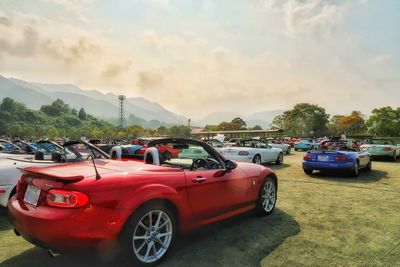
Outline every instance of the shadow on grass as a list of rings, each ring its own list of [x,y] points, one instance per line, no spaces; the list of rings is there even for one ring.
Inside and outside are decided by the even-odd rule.
[[[315,172],[311,175],[310,176],[314,178],[318,178],[322,180],[330,180],[340,182],[352,183],[356,183],[363,184],[376,182],[382,179],[382,178],[386,178],[388,174],[386,171],[376,170],[367,171],[365,170],[361,170],[359,176],[357,177],[353,177],[349,176],[349,174],[345,172],[329,171],[325,171]]]
[[[281,210],[276,209],[272,215],[267,217],[261,217],[257,216],[253,213],[246,213],[224,221],[198,229],[183,236],[179,239],[171,253],[163,263],[163,266],[258,266],[261,260],[284,242],[286,238],[293,236],[299,233],[300,229],[300,225],[288,214]],[[2,263],[2,267],[31,266],[94,266],[98,267],[105,266],[128,266],[120,261],[108,262],[102,261],[99,256],[94,254],[66,255],[61,255],[51,259],[45,249],[33,248],[23,252],[16,256],[7,260]]]
[[[269,163],[267,164],[263,164],[263,166],[270,168],[274,170],[277,170],[284,169],[291,166],[292,165],[284,163],[280,165],[278,165],[273,163]]]
[[[7,209],[3,207],[0,207],[0,231],[7,230],[13,229],[10,223],[9,222],[7,213]]]

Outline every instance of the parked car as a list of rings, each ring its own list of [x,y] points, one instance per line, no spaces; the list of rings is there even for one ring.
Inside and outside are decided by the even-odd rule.
[[[395,162],[400,155],[400,146],[399,144],[395,144],[393,140],[381,139],[373,139],[366,142],[362,145],[361,144],[361,149],[370,153],[370,154],[373,159],[378,158],[387,158]]]
[[[189,146],[188,148],[182,149],[178,156],[178,158],[182,159],[190,159],[207,158],[209,155],[209,153],[201,147],[197,146]]]
[[[59,164],[62,162],[73,162],[85,160],[92,153],[90,149],[94,149],[95,157],[103,156],[108,158],[107,154],[96,148],[85,143],[69,142],[65,145],[66,149],[65,150],[56,143],[47,140],[37,141],[37,150],[34,155],[20,154],[9,154],[7,158],[0,160],[0,205],[6,207],[9,199],[12,196],[16,193],[17,182],[20,177],[21,173],[19,169],[34,166],[49,166]],[[86,150],[86,153],[79,152],[76,146],[80,146],[79,150],[82,151]]]
[[[302,139],[297,143],[295,145],[295,151],[301,150],[304,151],[312,150],[316,146],[315,142],[311,139]]]
[[[264,140],[265,143],[269,145],[269,146],[274,148],[278,148],[282,149],[282,151],[286,154],[290,154],[291,152],[291,146],[280,141],[275,139],[270,140],[266,139],[268,140]]]
[[[232,138],[227,141],[223,143],[225,144],[223,145],[228,146],[234,146],[242,142],[244,140],[241,138]]]
[[[359,170],[364,168],[367,170],[371,170],[371,159],[369,153],[360,149],[356,142],[348,140],[323,140],[318,150],[309,151],[304,155],[303,162],[303,169],[306,174],[312,174],[313,170],[335,170],[348,171],[355,177],[359,175]]]
[[[2,139],[0,139],[0,152],[3,153],[11,153],[18,154],[22,154],[25,152],[22,149],[10,142],[6,140]]]
[[[24,153],[29,154],[34,154],[34,153],[36,150],[36,144],[34,143],[27,142],[23,140],[13,140],[12,143],[20,148]]]
[[[100,247],[104,249],[118,246],[128,259],[137,265],[154,265],[163,260],[171,249],[178,233],[227,218],[254,209],[263,216],[273,213],[277,198],[278,180],[273,171],[266,167],[245,163],[236,163],[226,159],[212,147],[204,142],[188,139],[163,139],[150,142],[143,161],[115,161],[104,159],[95,159],[94,163],[86,161],[43,168],[26,168],[19,182],[18,192],[8,204],[10,220],[17,234],[37,245],[60,252],[68,250]],[[192,159],[174,159],[163,161],[159,158],[158,144],[168,145],[175,149],[185,149],[196,146],[208,153],[208,157]]]
[[[260,140],[256,141],[252,140],[248,140],[246,141],[241,141],[240,146],[236,146],[221,148],[219,150],[221,154],[225,157],[234,161],[243,162],[249,162],[257,164],[267,163],[274,162],[277,164],[283,164],[284,154],[281,148],[274,148]]]

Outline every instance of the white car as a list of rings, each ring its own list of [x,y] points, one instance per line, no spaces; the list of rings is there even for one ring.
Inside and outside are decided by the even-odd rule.
[[[244,162],[251,162],[257,164],[267,163],[274,162],[277,164],[282,164],[284,157],[284,153],[282,149],[278,148],[274,148],[267,144],[261,141],[242,141],[242,146],[234,146],[230,147],[220,148],[219,151],[225,158],[235,161]]]
[[[77,162],[87,160],[89,159],[92,149],[95,158],[110,158],[107,154],[99,149],[85,142],[75,142],[73,141],[63,145],[67,147],[65,152],[58,149],[61,147],[54,147],[54,151],[60,152],[57,159],[57,153],[52,155],[44,154],[42,150],[41,153],[36,153],[35,156],[31,155],[19,155],[7,154],[3,154],[0,160],[0,205],[6,207],[9,199],[16,193],[16,186],[21,174],[19,168],[36,167],[43,167],[62,163],[63,162]],[[43,143],[48,150],[51,142],[47,143]],[[62,155],[66,154],[67,160],[62,160]]]
[[[288,144],[280,143],[276,143],[273,141],[268,141],[268,145],[274,148],[278,148],[282,149],[283,152],[287,154],[290,154],[291,152],[291,146]]]

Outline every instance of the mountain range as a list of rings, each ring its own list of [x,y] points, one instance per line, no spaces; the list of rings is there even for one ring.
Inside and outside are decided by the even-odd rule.
[[[61,99],[71,107],[78,109],[84,107],[87,113],[106,119],[116,121],[119,113],[119,104],[117,95],[110,93],[105,94],[96,90],[84,90],[72,84],[54,84],[27,82],[19,79],[9,78],[0,75],[0,99],[6,97],[10,97],[32,109],[39,109],[43,105],[48,105],[58,98]],[[139,124],[145,127],[155,128],[161,125],[186,124],[188,118],[170,111],[159,104],[148,100],[142,97],[130,97],[125,100],[124,107],[125,114],[129,124]],[[274,110],[255,113],[247,116],[231,112],[214,112],[207,115],[202,119],[192,123],[192,125],[201,126],[218,124],[223,121],[230,121],[236,117],[240,117],[244,119],[249,127],[259,125],[264,128],[268,128],[274,117],[283,112],[280,110]]]

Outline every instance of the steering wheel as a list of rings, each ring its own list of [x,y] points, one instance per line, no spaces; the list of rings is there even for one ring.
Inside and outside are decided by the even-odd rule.
[[[206,159],[202,158],[197,158],[199,159],[194,159],[192,164],[190,170],[195,170],[201,167],[205,168],[206,169],[210,169],[209,163]]]

